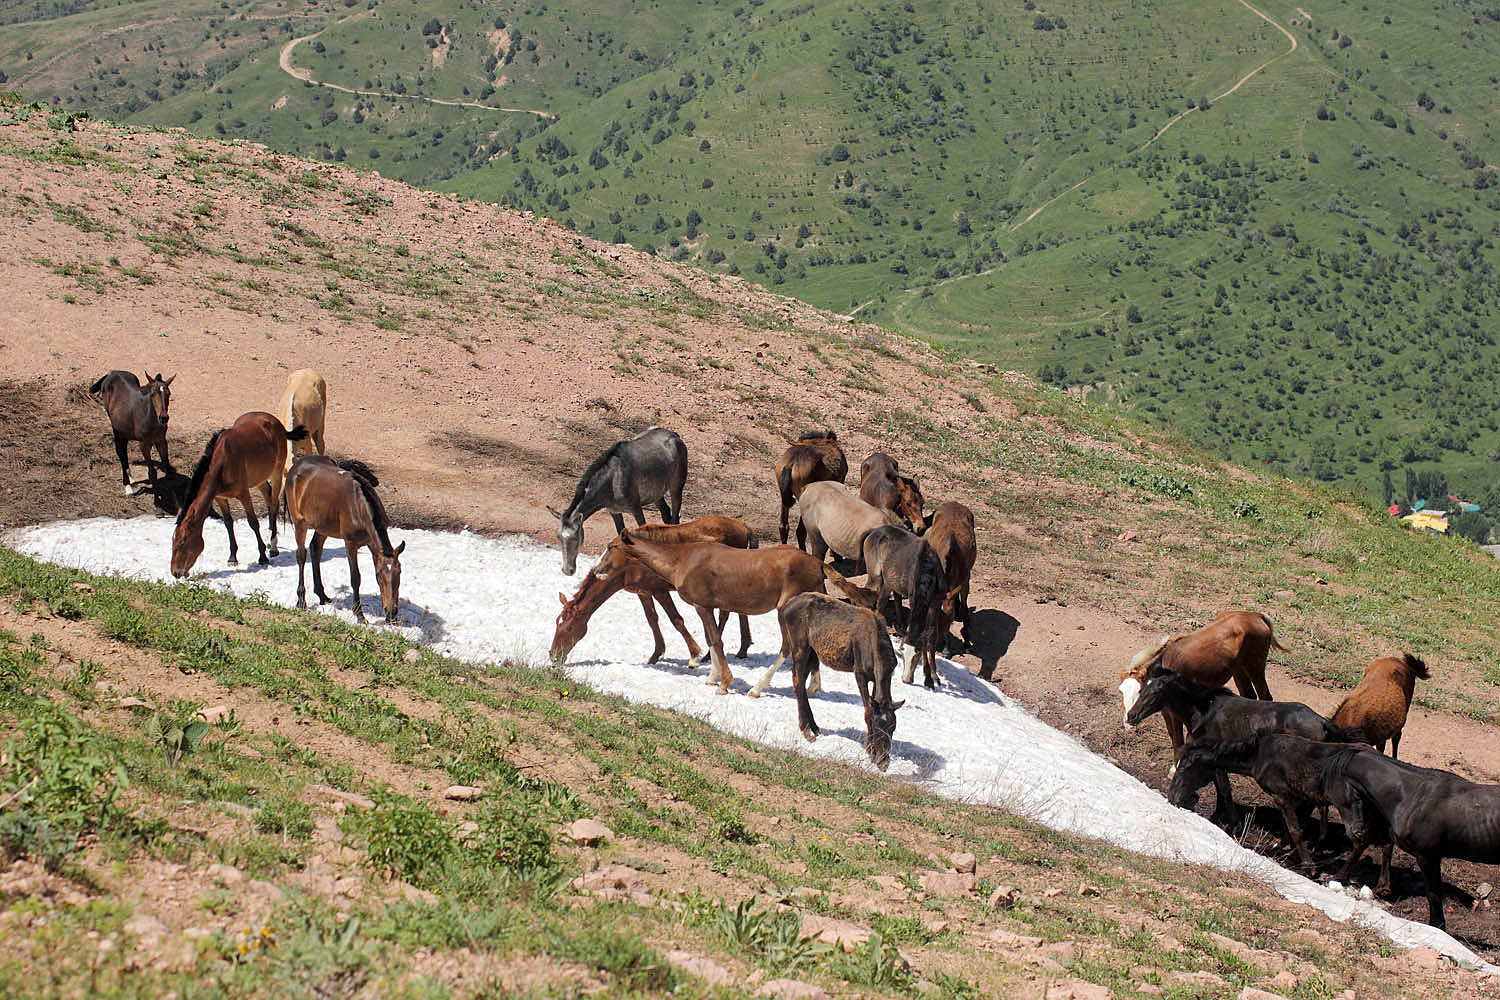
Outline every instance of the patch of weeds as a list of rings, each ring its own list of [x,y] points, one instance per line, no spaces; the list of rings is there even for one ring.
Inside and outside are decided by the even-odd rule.
[[[210,724],[198,717],[201,707],[196,701],[174,699],[166,712],[158,710],[150,716],[145,725],[145,735],[150,744],[161,747],[166,764],[174,767],[184,755],[197,751],[210,730]]]
[[[254,826],[257,831],[280,836],[284,839],[305,841],[310,838],[314,829],[314,819],[310,805],[292,796],[283,795],[274,797],[263,803],[254,818]]]
[[[826,966],[830,972],[852,983],[874,987],[905,991],[911,988],[913,980],[912,972],[895,947],[891,945],[878,933],[873,933],[863,946],[853,953],[835,952],[830,955]]]
[[[725,803],[714,807],[710,815],[711,823],[711,838],[718,841],[752,845],[758,842],[757,834],[745,827],[740,809],[736,805]]]
[[[408,799],[382,787],[373,792],[374,807],[346,815],[343,824],[349,831],[365,841],[368,864],[376,871],[420,884],[435,882],[454,853],[456,846],[446,825],[426,803]]]
[[[681,974],[637,936],[627,931],[617,930],[614,922],[606,920],[588,923],[580,932],[570,935],[554,932],[548,949],[559,957],[579,962],[594,969],[611,973],[623,991],[652,995],[662,995],[676,989],[681,983]]]

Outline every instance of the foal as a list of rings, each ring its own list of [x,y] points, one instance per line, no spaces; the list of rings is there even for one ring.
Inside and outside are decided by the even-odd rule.
[[[297,607],[306,608],[304,574],[306,559],[311,552],[314,590],[321,604],[330,600],[323,588],[320,569],[323,542],[330,537],[344,539],[349,566],[353,613],[359,622],[365,623],[359,592],[358,549],[369,548],[375,565],[383,615],[388,624],[397,620],[401,574],[400,558],[406,543],[393,547],[388,532],[389,522],[385,509],[374,488],[379,483],[363,464],[343,466],[324,456],[307,454],[293,463],[285,486],[286,510],[296,533],[298,570]],[[313,533],[310,547],[305,543],[309,528]]]

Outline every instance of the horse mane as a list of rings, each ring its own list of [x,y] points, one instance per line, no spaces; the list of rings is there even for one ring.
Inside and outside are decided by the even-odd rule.
[[[837,436],[835,431],[829,429],[827,430],[815,430],[802,432],[797,439],[799,441],[811,441],[815,440],[832,441],[838,441]]]
[[[176,523],[181,524],[185,518],[188,510],[201,490],[212,463],[212,456],[221,436],[225,433],[225,429],[221,428],[213,433],[191,475],[182,506],[177,515]]]
[[[339,468],[350,473],[360,482],[371,487],[378,487],[379,479],[368,465],[362,461],[352,458],[343,458],[336,461]]]
[[[1128,673],[1134,673],[1136,669],[1156,658],[1165,648],[1171,636],[1163,636],[1159,643],[1154,646],[1143,649],[1136,653],[1132,658],[1127,669]]]
[[[593,462],[581,476],[572,501],[564,513],[570,515],[582,504],[590,482],[600,470],[618,455],[625,442],[616,442]]]
[[[382,549],[382,555],[389,556],[393,554],[394,548],[388,535],[389,519],[386,511],[372,484],[353,470],[349,470],[354,477],[370,509],[373,524]]]
[[[1423,660],[1408,652],[1402,654],[1406,665],[1411,670],[1415,677],[1422,679],[1428,679],[1430,675],[1427,666]]]

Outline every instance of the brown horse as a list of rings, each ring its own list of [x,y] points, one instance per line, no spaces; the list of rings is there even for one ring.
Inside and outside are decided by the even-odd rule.
[[[300,425],[308,429],[309,437],[293,444],[288,456],[287,468],[296,458],[306,454],[326,454],[324,436],[327,398],[326,380],[316,371],[311,369],[301,369],[290,373],[278,410],[288,431]]]
[[[404,552],[405,542],[393,547],[388,533],[389,521],[383,504],[375,490],[379,480],[360,462],[339,463],[322,455],[306,455],[294,462],[285,482],[286,511],[296,533],[298,572],[297,607],[305,608],[304,566],[310,551],[315,594],[321,603],[330,602],[321,581],[320,564],[324,541],[330,537],[344,539],[349,566],[353,613],[361,624],[366,620],[360,603],[357,555],[360,548],[369,548],[375,566],[383,614],[388,624],[397,620],[401,574],[400,555]],[[309,528],[313,533],[310,547],[305,543]]]
[[[860,470],[859,498],[872,506],[889,510],[901,517],[908,528],[919,534],[924,530],[924,502],[917,479],[900,475],[898,461],[886,453],[874,452],[865,459]]]
[[[848,472],[848,462],[833,430],[804,433],[784,451],[775,468],[775,475],[781,502],[779,530],[781,544],[787,544],[789,533],[789,510],[800,498],[804,488],[811,483],[821,481],[845,482]]]
[[[171,570],[174,577],[185,577],[204,550],[202,527],[216,501],[227,531],[230,549],[228,564],[237,565],[237,547],[228,500],[239,499],[258,542],[260,564],[269,563],[267,547],[262,539],[250,491],[258,486],[266,497],[270,536],[269,557],[277,554],[277,513],[284,474],[284,463],[288,442],[308,436],[305,427],[288,432],[274,415],[258,410],[241,415],[231,426],[215,432],[195,468],[186,493],[186,503],[179,512],[173,536]]]
[[[726,693],[733,679],[724,656],[721,631],[713,613],[716,609],[747,614],[762,614],[779,608],[794,595],[810,591],[825,592],[825,582],[846,585],[844,578],[816,558],[785,545],[766,549],[743,550],[714,542],[697,542],[674,545],[654,542],[626,530],[611,542],[592,573],[604,579],[623,571],[628,564],[638,561],[666,580],[698,611],[710,649],[713,665],[707,683],[718,683],[718,694]],[[770,671],[780,664],[779,656]]]
[[[127,446],[130,441],[137,441],[148,468],[148,481],[154,485],[156,477],[156,465],[152,462],[150,450],[154,447],[159,455],[161,465],[169,474],[172,470],[168,457],[166,439],[170,398],[170,385],[176,375],[163,379],[159,372],[154,378],[147,373],[145,389],[132,372],[113,370],[89,387],[89,393],[99,400],[109,417],[117,456],[121,466],[125,496],[134,495],[135,487],[130,478]]]
[[[802,593],[788,600],[779,610],[778,616],[783,638],[780,656],[792,660],[795,692],[798,704],[799,730],[811,742],[820,734],[808,701],[808,675],[817,676],[820,662],[840,671],[852,673],[863,704],[867,731],[866,750],[872,762],[883,772],[888,767],[897,711],[905,701],[891,701],[891,690],[896,658],[891,639],[878,615],[867,609],[856,607],[818,593]]]
[[[949,628],[954,620],[960,621],[963,652],[973,651],[970,633],[971,615],[968,600],[972,570],[977,558],[977,535],[974,516],[968,507],[958,502],[950,501],[940,505],[930,518],[924,537],[937,553],[944,567],[945,594],[940,613],[945,619],[937,637],[942,645],[946,645]]]
[[[554,663],[561,663],[586,633],[589,619],[606,600],[622,589],[639,597],[654,639],[654,650],[646,662],[655,663],[666,650],[654,605],[659,604],[688,647],[691,662],[697,662],[702,652],[697,642],[687,629],[671,597],[672,587],[668,581],[639,562],[631,562],[619,573],[605,579],[591,573],[587,574],[571,602],[559,593],[563,608],[557,619],[550,655]],[[737,548],[753,549],[758,546],[754,534],[742,519],[709,515],[680,525],[646,524],[634,530],[635,537],[673,544],[702,541],[715,541]],[[747,616],[740,614],[741,647],[737,656],[742,659],[749,651],[750,637]]]

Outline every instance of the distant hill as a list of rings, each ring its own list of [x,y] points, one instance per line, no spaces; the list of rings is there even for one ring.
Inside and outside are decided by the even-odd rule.
[[[265,3],[0,5],[0,69],[27,94],[210,135],[246,136],[294,153],[372,166],[389,175],[545,213],[589,234],[746,277],[823,306],[850,311],[1133,410],[1236,460],[1402,499],[1451,490],[1499,504],[1500,410],[1487,388],[1500,355],[1495,280],[1500,213],[1500,153],[1492,110],[1500,96],[1500,4],[1457,3],[1421,10],[1383,0],[1326,8],[1240,2],[1015,4],[710,2],[666,7],[641,3],[492,5],[379,2],[286,8]]]

